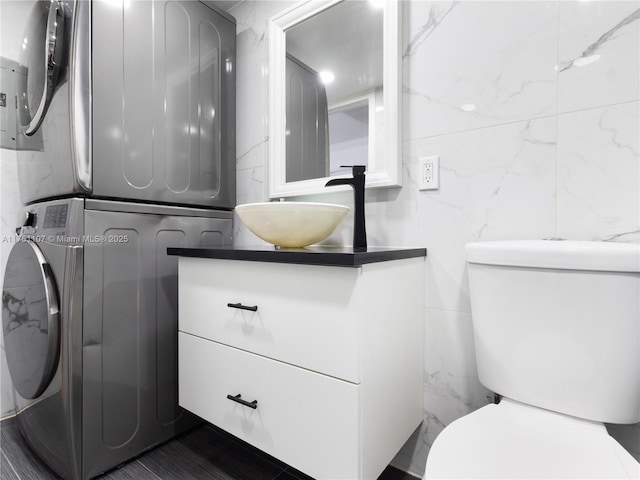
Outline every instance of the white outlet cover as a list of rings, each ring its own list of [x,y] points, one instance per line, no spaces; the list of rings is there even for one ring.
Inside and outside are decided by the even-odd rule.
[[[426,157],[422,157],[418,159],[418,171],[417,175],[418,187],[419,190],[435,190],[439,188],[439,156],[430,156]],[[430,166],[431,168],[430,176],[427,172]]]

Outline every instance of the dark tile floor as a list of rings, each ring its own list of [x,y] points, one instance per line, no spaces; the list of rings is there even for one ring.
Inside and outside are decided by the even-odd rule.
[[[302,473],[211,425],[204,425],[167,443],[99,477],[105,480],[314,480]],[[56,480],[58,477],[48,470],[46,466],[35,457],[20,435],[16,422],[11,418],[0,423],[0,480]],[[416,478],[389,466],[377,480],[416,480]]]

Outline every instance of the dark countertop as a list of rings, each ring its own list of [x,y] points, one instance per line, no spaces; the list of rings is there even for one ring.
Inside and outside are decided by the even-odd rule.
[[[167,254],[188,257],[249,261],[334,266],[357,267],[365,264],[409,258],[422,257],[427,255],[426,248],[380,247],[370,247],[364,252],[355,251],[350,247],[324,247],[318,246],[293,249],[276,248],[268,245],[254,247],[238,248],[229,247],[211,248],[167,248]]]

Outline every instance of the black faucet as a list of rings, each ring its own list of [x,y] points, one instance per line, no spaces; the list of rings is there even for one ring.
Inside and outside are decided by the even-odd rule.
[[[325,186],[346,185],[353,187],[354,195],[355,214],[354,223],[353,246],[354,251],[367,251],[366,229],[364,212],[365,182],[365,176],[366,166],[360,165],[352,165],[353,178],[341,178],[329,180]]]

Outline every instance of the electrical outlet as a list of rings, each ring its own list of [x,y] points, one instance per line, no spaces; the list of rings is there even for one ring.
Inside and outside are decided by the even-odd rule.
[[[420,157],[418,163],[418,184],[419,190],[434,190],[439,188],[439,156],[430,156],[428,157]]]

